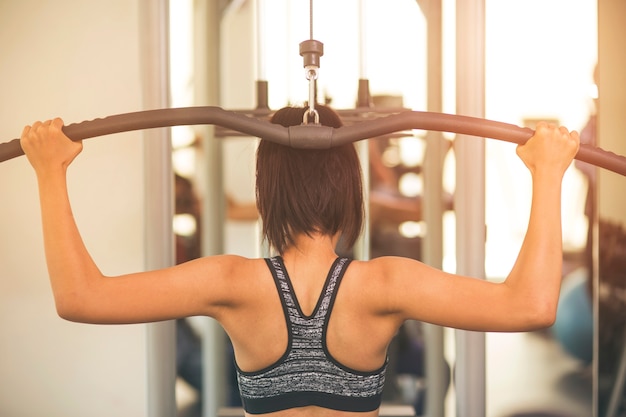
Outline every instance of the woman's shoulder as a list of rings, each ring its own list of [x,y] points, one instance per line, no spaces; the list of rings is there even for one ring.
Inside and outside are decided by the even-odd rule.
[[[199,267],[208,271],[217,272],[224,276],[233,277],[242,277],[249,276],[250,274],[267,268],[266,263],[264,258],[251,258],[233,254],[223,254],[219,255],[206,256],[198,259],[194,262],[197,262]]]
[[[394,256],[385,256],[367,260],[358,260],[352,261],[347,273],[351,276],[351,280],[361,286],[367,286],[372,292],[395,293],[404,291],[407,287],[407,282],[412,285],[441,273],[435,269],[430,267],[419,261],[409,258]]]
[[[252,300],[260,294],[264,294],[272,289],[271,285],[270,272],[263,258],[250,258],[238,255],[225,254],[221,255],[208,256],[189,262],[194,270],[191,274],[199,279],[199,285],[195,288],[200,288],[201,292],[208,294],[212,299],[210,303],[222,306],[240,306],[244,303]]]
[[[354,285],[362,289],[359,291],[364,295],[371,295],[376,296],[383,292],[392,291],[397,284],[396,279],[400,271],[411,269],[410,265],[416,262],[399,257],[390,257],[386,256],[376,258],[369,260],[352,260],[349,267],[346,272],[345,280],[349,282],[349,286]]]
[[[396,274],[408,269],[414,270],[416,268],[420,268],[423,264],[420,262],[409,258],[394,256],[383,256],[367,260],[353,260],[351,263],[351,268],[360,272],[363,276],[375,279],[382,279],[389,278]]]

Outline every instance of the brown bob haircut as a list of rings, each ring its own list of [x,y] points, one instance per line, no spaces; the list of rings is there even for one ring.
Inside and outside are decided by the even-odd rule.
[[[272,248],[282,255],[289,246],[294,245],[297,235],[319,233],[332,236],[340,232],[347,247],[352,247],[361,232],[363,221],[363,197],[361,168],[355,146],[351,143],[323,150],[299,149],[277,144],[266,140],[261,140],[257,151],[256,174],[256,195],[257,207],[261,217],[264,237]],[[287,107],[276,111],[270,122],[287,127],[302,124],[304,114],[309,108]],[[338,114],[329,107],[316,105],[320,124],[336,128],[342,127],[342,122]]]

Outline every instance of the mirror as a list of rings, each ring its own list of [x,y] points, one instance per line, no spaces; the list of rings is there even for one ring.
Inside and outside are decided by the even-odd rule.
[[[573,5],[569,2],[554,2],[545,13],[545,20],[566,13],[575,23],[577,32],[528,31],[528,21],[538,20],[548,27],[525,2],[488,2],[486,118],[530,126],[539,119],[549,119],[573,129],[582,129],[593,111],[589,88],[596,59],[596,1],[587,0]],[[368,38],[358,40],[357,19],[347,21],[344,16],[359,16],[356,4],[350,2],[340,14],[336,2],[317,0],[315,5],[317,24],[314,35],[328,46],[322,60],[317,94],[337,109],[353,108],[357,98],[357,80],[366,73],[376,106],[400,106],[425,110],[426,96],[425,36],[427,23],[418,3],[407,0],[382,7],[375,2],[366,2]],[[220,106],[231,109],[255,107],[254,80],[264,77],[269,83],[269,108],[277,109],[289,103],[303,103],[307,98],[307,87],[297,50],[298,43],[308,37],[308,6],[284,2],[234,2],[220,12],[219,46],[194,46],[191,51],[210,47],[229,52],[220,55]],[[592,359],[587,352],[572,352],[558,329],[563,315],[554,329],[526,334],[487,334],[487,401],[490,412],[502,414],[535,410],[556,409],[576,415],[589,416],[592,405]],[[501,280],[511,267],[525,227],[530,190],[525,173],[511,145],[487,141],[487,280]],[[236,137],[224,141],[222,169],[226,215],[225,245],[228,251],[257,257],[261,249],[248,243],[257,239],[258,233],[253,203],[252,172],[255,139]],[[587,243],[586,176],[574,166],[564,182],[564,241],[565,247],[564,296],[581,295],[580,274]],[[420,171],[424,150],[423,137],[419,133],[378,142],[369,149],[370,171],[378,158],[396,183],[391,187],[404,203],[418,207],[422,195]],[[380,223],[376,209],[372,208],[369,250],[374,257],[383,254],[379,249],[421,258],[421,240],[427,231],[418,217],[404,221]],[[392,402],[417,405],[428,383],[418,369],[423,335],[417,325],[403,330],[401,345],[415,348],[407,367],[398,372]],[[444,55],[444,112],[454,113],[454,1],[444,1]],[[453,137],[446,138],[450,145],[444,178],[446,194],[444,269],[454,270]],[[573,50],[580,59],[566,74],[555,68],[537,68],[529,58],[567,60]],[[200,164],[187,175],[196,185],[201,206],[215,200],[203,191],[206,168]],[[192,86],[202,76],[192,71],[177,79],[188,98],[198,93]],[[454,368],[454,333],[445,331],[445,359],[451,375]],[[454,388],[451,384],[446,391],[446,415],[455,415]],[[197,31],[203,21],[187,10],[187,30]],[[370,192],[374,199],[390,185],[372,179]],[[181,135],[193,138],[191,148],[201,152],[203,139],[188,132]],[[366,44],[367,58],[364,62],[356,51],[361,43]],[[221,393],[222,405],[233,405],[231,394]],[[254,47],[261,37],[263,57],[255,56]],[[407,38],[412,40],[412,53],[406,53]],[[257,12],[262,19],[271,19],[271,25],[258,21]],[[193,100],[180,105],[207,104]],[[172,53],[185,49],[172,47]],[[197,62],[189,65],[197,71]],[[197,44],[198,35],[191,35]]]

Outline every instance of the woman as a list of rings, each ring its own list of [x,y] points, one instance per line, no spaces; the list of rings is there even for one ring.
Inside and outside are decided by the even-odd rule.
[[[340,234],[350,246],[360,233],[363,209],[361,175],[357,155],[352,144],[326,150],[297,150],[261,140],[257,156],[257,204],[263,223],[264,235],[279,256],[266,260],[227,255],[202,258],[166,269],[125,275],[113,278],[103,276],[85,248],[72,215],[66,184],[66,169],[82,149],[82,143],[70,141],[62,131],[63,121],[58,119],[25,127],[20,142],[38,177],[46,258],[58,314],[66,320],[89,323],[140,323],[200,315],[211,316],[221,323],[234,345],[242,401],[247,414],[318,416],[378,415],[389,343],[404,320],[416,320],[455,328],[479,331],[523,331],[549,326],[554,320],[561,278],[562,246],[560,209],[562,176],[579,148],[579,134],[541,122],[534,136],[516,151],[532,175],[533,195],[528,229],[517,260],[505,282],[497,283],[446,273],[407,258],[383,257],[367,261],[353,261],[337,257],[335,250]],[[305,109],[280,109],[271,121],[287,126],[301,123]],[[341,127],[341,119],[330,109],[319,106],[321,123],[332,127]]]

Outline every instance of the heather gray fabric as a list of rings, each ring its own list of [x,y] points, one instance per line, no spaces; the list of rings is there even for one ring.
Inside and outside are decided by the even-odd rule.
[[[237,367],[239,388],[243,406],[246,411],[253,414],[266,413],[297,407],[312,405],[338,410],[362,412],[376,410],[380,405],[385,377],[387,361],[381,368],[371,372],[361,372],[345,367],[332,358],[327,349],[325,339],[328,322],[341,279],[350,262],[348,258],[337,258],[330,270],[316,307],[311,315],[307,317],[302,312],[294,293],[289,276],[280,257],[265,259],[271,271],[281,297],[289,334],[288,346],[286,352],[275,364],[256,372],[245,372]]]

